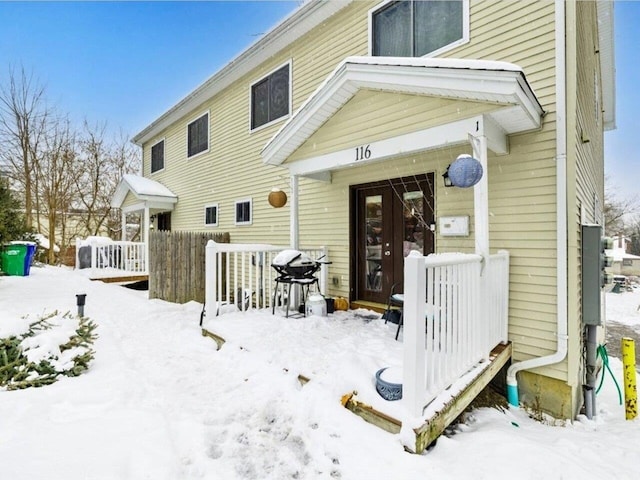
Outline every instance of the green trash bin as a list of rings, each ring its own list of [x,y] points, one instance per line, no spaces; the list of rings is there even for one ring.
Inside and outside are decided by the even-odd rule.
[[[25,276],[25,262],[28,250],[28,245],[22,244],[13,244],[9,245],[5,245],[2,250],[1,260],[3,272],[8,275],[19,276]]]

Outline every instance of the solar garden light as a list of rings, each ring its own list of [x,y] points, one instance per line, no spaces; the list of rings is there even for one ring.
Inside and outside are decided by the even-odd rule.
[[[76,294],[77,302],[78,316],[80,317],[84,317],[84,309],[86,297],[86,294]]]

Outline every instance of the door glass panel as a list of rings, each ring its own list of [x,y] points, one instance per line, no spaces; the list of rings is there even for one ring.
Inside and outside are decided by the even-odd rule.
[[[422,191],[403,192],[403,229],[404,233],[403,252],[404,258],[412,251],[417,251],[422,254],[424,250],[424,230],[423,193]]]
[[[369,291],[380,292],[382,289],[382,240],[383,226],[382,203],[382,195],[365,196],[365,215],[366,235],[364,238],[365,245],[363,246],[366,254],[365,276],[366,274],[365,288]]]

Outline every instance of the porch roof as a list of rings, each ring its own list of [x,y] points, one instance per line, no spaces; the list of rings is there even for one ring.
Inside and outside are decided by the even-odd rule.
[[[498,104],[497,108],[488,115],[506,135],[540,128],[544,112],[520,66],[505,62],[459,59],[388,57],[347,57],[282,127],[261,151],[265,164],[280,165],[361,89],[367,89]]]
[[[117,188],[112,199],[111,204],[112,208],[121,208],[128,192],[130,192],[139,200],[152,203],[155,205],[163,205],[172,210],[174,204],[178,202],[178,197],[170,190],[159,182],[141,176],[129,174],[125,174]]]

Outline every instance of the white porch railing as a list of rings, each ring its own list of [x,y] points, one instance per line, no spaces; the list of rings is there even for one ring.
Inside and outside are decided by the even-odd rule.
[[[148,275],[147,267],[148,263],[145,257],[145,245],[141,242],[120,241],[84,240],[76,239],[76,269],[88,269],[91,278],[103,278],[125,276]]]
[[[474,254],[443,254],[424,256],[414,252],[405,259],[404,285],[403,380],[403,401],[412,415],[417,417],[421,416],[425,406],[439,394],[481,361],[488,358],[491,351],[497,344],[507,341],[509,253],[502,251],[489,257],[487,264],[483,265],[482,256]]]
[[[267,308],[272,306],[272,298],[275,279],[277,275],[271,265],[276,255],[289,247],[260,244],[244,244],[220,243],[210,240],[207,244],[205,266],[205,310],[211,318],[225,311],[225,306],[234,306],[241,310],[249,310],[255,308]],[[328,261],[326,246],[308,249],[299,249],[313,259]],[[322,265],[319,275],[320,292],[326,293],[328,270],[327,265]]]

